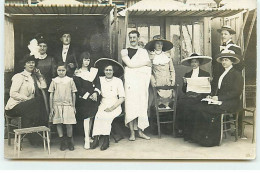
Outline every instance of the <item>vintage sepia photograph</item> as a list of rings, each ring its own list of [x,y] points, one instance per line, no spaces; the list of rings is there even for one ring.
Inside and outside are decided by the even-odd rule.
[[[4,158],[12,160],[39,159],[58,160],[152,160],[156,161],[165,160],[254,160],[256,156],[256,86],[257,52],[257,0],[252,0],[4,0],[4,115]]]

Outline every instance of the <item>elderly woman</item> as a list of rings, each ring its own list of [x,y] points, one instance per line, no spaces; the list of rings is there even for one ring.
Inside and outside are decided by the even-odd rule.
[[[74,81],[78,90],[76,104],[77,115],[77,119],[80,121],[84,121],[85,144],[84,146],[85,150],[90,148],[90,144],[89,135],[93,120],[90,118],[92,118],[96,115],[100,101],[100,96],[101,92],[100,81],[98,73],[98,69],[90,66],[92,60],[90,56],[89,52],[83,52],[80,56],[79,64],[81,68],[80,69],[75,71]]]
[[[159,35],[155,35],[157,36],[154,36],[152,41],[148,42],[145,47],[149,52],[149,56],[152,62],[152,70],[151,83],[153,87],[158,86],[171,86],[175,85],[175,71],[172,59],[171,59],[169,54],[165,52],[168,51],[174,46],[171,42],[164,39]],[[158,95],[163,98],[172,98],[174,93],[170,90],[158,90]],[[168,102],[160,102],[159,104],[159,108],[161,108],[170,109],[169,104]],[[151,96],[150,99],[151,101]]]
[[[216,58],[217,62],[221,63],[224,70],[221,76],[217,79],[218,83],[217,87],[213,90],[212,95],[207,97],[208,102],[200,102],[189,107],[190,112],[192,112],[194,127],[191,136],[191,140],[200,144],[208,147],[212,146],[219,145],[220,140],[221,136],[221,114],[227,112],[234,112],[239,110],[241,105],[240,97],[242,93],[243,87],[243,78],[240,73],[234,69],[233,64],[238,64],[241,57],[233,51],[229,50],[227,51],[222,51]]]
[[[198,91],[187,91],[187,78],[193,78],[195,79],[199,77],[208,77],[210,80],[210,74],[200,68],[200,65],[203,65],[207,63],[211,62],[212,58],[207,56],[201,56],[199,55],[194,53],[189,57],[182,60],[181,63],[182,65],[187,66],[192,68],[192,70],[184,75],[183,80],[183,85],[182,90],[185,94],[182,98],[178,100],[176,119],[176,129],[177,135],[184,135],[184,140],[190,140],[190,136],[189,135],[192,130],[193,124],[191,120],[190,121],[191,115],[189,112],[188,113],[186,108],[191,105],[195,103],[200,102],[202,98],[203,98],[208,95],[210,91],[207,93],[202,93]]]
[[[101,89],[101,93],[102,97],[100,107],[99,105],[98,111],[95,117],[94,123],[93,132],[92,136],[94,137],[94,141],[91,149],[95,149],[99,144],[99,138],[101,134],[104,139],[100,150],[106,150],[109,146],[109,138],[111,130],[111,125],[114,119],[122,113],[121,104],[124,102],[125,94],[122,80],[119,77],[123,76],[124,71],[123,67],[117,62],[111,59],[106,58],[102,58],[95,62],[95,66],[99,68],[100,70],[104,72],[104,76],[100,77]]]
[[[47,116],[45,109],[41,91],[39,90],[46,88],[46,83],[42,75],[39,70],[35,68],[36,64],[34,56],[27,55],[23,61],[24,67],[24,71],[14,75],[12,79],[12,84],[10,90],[10,97],[5,108],[5,111],[8,116],[14,116],[12,117],[21,116],[22,118],[22,126],[23,128],[36,126],[40,125],[44,125],[44,121],[46,120]],[[31,144],[35,144],[39,142],[34,136],[29,134],[28,139]]]

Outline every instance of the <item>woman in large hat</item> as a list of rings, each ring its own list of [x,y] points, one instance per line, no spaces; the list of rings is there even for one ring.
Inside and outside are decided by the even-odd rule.
[[[224,51],[216,56],[216,61],[222,64],[224,71],[219,78],[213,80],[217,80],[217,87],[212,89],[212,94],[206,97],[211,100],[209,105],[209,102],[201,102],[194,104],[187,108],[192,114],[194,126],[191,136],[191,140],[200,144],[204,146],[212,146],[219,145],[221,138],[221,114],[227,112],[235,112],[239,110],[241,105],[240,97],[242,93],[243,87],[243,78],[240,73],[234,69],[233,65],[239,63],[241,57],[233,52],[235,51]]]
[[[98,111],[95,117],[92,136],[94,137],[94,141],[92,147],[90,148],[95,149],[99,144],[99,137],[102,135],[104,139],[100,150],[106,150],[109,146],[109,137],[111,130],[111,125],[114,119],[115,118],[120,115],[122,111],[121,104],[124,102],[125,94],[122,80],[120,78],[124,73],[123,66],[116,61],[108,58],[102,58],[96,61],[95,66],[103,73],[100,78],[101,88],[101,94],[102,96],[101,103],[99,106]]]
[[[152,41],[148,42],[145,47],[149,52],[149,55],[152,62],[152,70],[151,83],[153,87],[158,86],[171,86],[175,85],[175,70],[174,68],[172,59],[170,57],[169,53],[165,52],[171,50],[173,46],[173,44],[169,41],[164,39],[159,35],[155,35],[157,36],[154,36]],[[172,98],[174,93],[170,90],[158,90],[158,93],[160,97],[167,98]],[[170,109],[169,104],[169,102],[160,102],[159,104],[159,108],[161,108]]]
[[[201,101],[201,99],[205,97],[205,96],[210,93],[199,93],[196,91],[188,91],[187,93],[187,79],[185,78],[189,78],[208,77],[210,80],[210,74],[207,72],[201,69],[200,66],[211,62],[212,58],[208,56],[202,56],[195,53],[193,53],[190,57],[183,59],[181,62],[182,65],[187,66],[192,68],[192,70],[184,75],[183,79],[183,83],[182,90],[185,94],[182,98],[178,100],[176,122],[176,133],[180,135],[184,135],[184,139],[186,140],[190,140],[190,136],[189,135],[192,130],[192,123],[190,120],[190,116],[191,114],[186,109],[188,106]]]
[[[89,150],[90,146],[90,141],[89,137],[90,133],[90,128],[91,130],[93,120],[92,118],[96,115],[100,101],[100,97],[101,91],[100,81],[98,73],[98,69],[93,67],[90,65],[92,60],[90,55],[89,52],[83,52],[82,54],[81,52],[79,63],[80,69],[76,70],[73,78],[76,85],[78,91],[77,95],[76,104],[77,115],[77,119],[79,122],[83,121],[85,137],[85,141],[84,148]]]

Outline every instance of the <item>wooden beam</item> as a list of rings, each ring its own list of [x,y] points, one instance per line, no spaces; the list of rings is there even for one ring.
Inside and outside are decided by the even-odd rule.
[[[247,10],[246,15],[243,21],[243,25],[241,26],[240,31],[236,44],[238,45],[240,44],[238,44],[241,39],[242,41],[242,38],[243,34],[242,34],[246,23],[247,21],[247,19],[249,15],[249,10]]]

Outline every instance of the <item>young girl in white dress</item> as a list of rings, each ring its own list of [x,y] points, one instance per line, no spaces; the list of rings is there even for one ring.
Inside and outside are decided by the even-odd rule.
[[[74,82],[72,78],[66,76],[66,68],[64,64],[58,64],[57,71],[58,76],[52,80],[48,91],[50,92],[50,122],[53,122],[53,124],[57,124],[57,131],[61,141],[60,148],[63,151],[69,148],[69,150],[74,150],[74,146],[72,138],[73,130],[72,124],[76,124],[75,111],[76,113],[75,104],[75,97],[76,99],[75,93],[77,90]],[[67,139],[63,134],[63,124],[66,125],[67,133]]]

